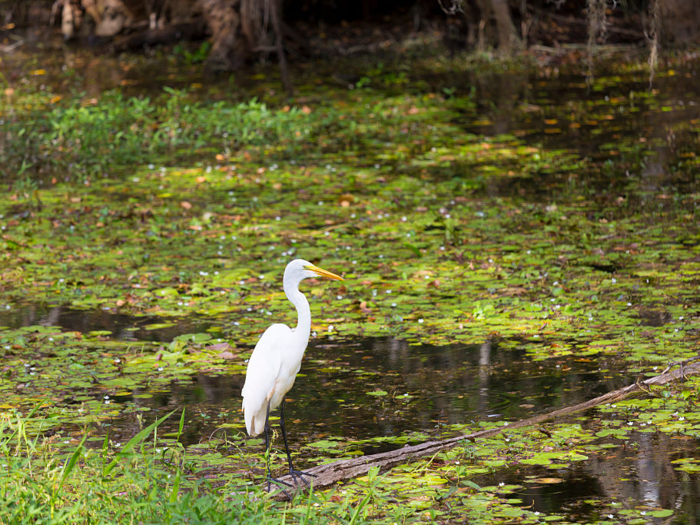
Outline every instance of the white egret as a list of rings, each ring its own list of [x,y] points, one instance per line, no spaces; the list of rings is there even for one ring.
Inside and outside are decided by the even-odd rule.
[[[299,291],[299,284],[306,278],[322,277],[343,281],[341,277],[318,267],[303,259],[297,259],[287,264],[283,280],[285,293],[288,299],[297,309],[298,325],[293,329],[283,324],[272,324],[264,333],[256,345],[248,364],[245,383],[242,390],[244,415],[247,431],[250,436],[256,436],[264,431],[266,440],[266,452],[270,445],[269,432],[270,428],[269,419],[270,411],[281,405],[280,424],[289,466],[289,472],[294,480],[298,478],[308,485],[302,476],[310,474],[294,470],[287,440],[284,423],[284,396],[292,388],[310,337],[311,317],[309,304],[304,294]],[[268,456],[267,474],[268,478],[268,490],[270,481],[274,481],[271,476]]]

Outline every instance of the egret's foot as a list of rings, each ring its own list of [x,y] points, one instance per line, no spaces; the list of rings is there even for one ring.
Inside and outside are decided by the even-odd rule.
[[[294,487],[290,483],[268,476],[267,479],[267,492],[271,492],[271,486],[274,482],[277,486],[287,497],[290,501],[292,498],[290,494],[287,489]]]
[[[311,488],[307,480],[305,480],[303,476],[317,477],[317,475],[306,472],[290,469],[289,474],[298,486],[300,479],[307,487]]]

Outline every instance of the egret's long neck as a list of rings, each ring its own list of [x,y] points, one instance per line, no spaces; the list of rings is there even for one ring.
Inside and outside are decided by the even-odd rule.
[[[297,326],[294,330],[294,337],[304,342],[304,350],[306,345],[310,336],[311,322],[311,317],[309,304],[304,294],[299,291],[298,287],[298,283],[292,282],[285,278],[284,283],[284,290],[286,295],[289,300],[296,308],[298,316],[298,322]]]

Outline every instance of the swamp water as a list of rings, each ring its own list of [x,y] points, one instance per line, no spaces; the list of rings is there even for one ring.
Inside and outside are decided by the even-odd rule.
[[[531,509],[546,514],[563,514],[577,520],[609,519],[607,510],[602,509],[604,502],[612,498],[623,503],[617,510],[624,510],[642,506],[678,510],[677,518],[670,523],[696,523],[700,513],[700,477],[696,475],[685,475],[674,470],[673,463],[696,456],[699,444],[696,439],[681,440],[661,433],[653,435],[645,434],[634,434],[624,445],[610,449],[605,453],[590,457],[587,461],[558,472],[538,467],[513,470],[502,476],[506,483],[521,484],[524,488],[514,490],[513,495],[522,500],[523,505],[531,505]]]
[[[311,339],[297,382],[288,396],[288,424],[291,449],[301,451],[300,461],[309,461],[320,449],[325,455],[341,457],[382,452],[413,443],[456,434],[449,426],[485,420],[514,421],[579,403],[633,383],[637,376],[624,372],[627,363],[618,358],[590,359],[565,358],[534,361],[522,350],[502,349],[498,344],[436,346],[411,344],[396,338],[336,340]],[[560,470],[522,466],[491,476],[477,476],[474,481],[483,486],[500,483],[521,487],[509,493],[532,511],[568,516],[572,519],[605,519],[599,503],[612,499],[677,509],[687,516],[700,513],[700,480],[697,475],[678,474],[671,462],[696,455],[698,444],[694,439],[676,439],[662,433],[633,435],[625,444]],[[140,429],[139,409],[147,408],[148,420],[185,406],[189,420],[179,441],[188,446],[224,436],[241,449],[262,447],[259,439],[246,442],[239,408],[244,375],[201,374],[148,391],[145,387],[111,396],[114,403],[133,408],[127,414],[104,421],[102,425],[115,442],[126,441]],[[26,306],[0,311],[0,325],[15,328],[23,326],[59,327],[62,331],[95,332],[135,344],[141,341],[168,343],[184,330],[203,330],[224,323],[226,319],[195,319],[165,320],[152,317],[134,317],[103,310],[88,312],[68,308]],[[176,418],[165,421],[160,429],[165,435],[178,431]],[[282,446],[278,435],[276,447]]]
[[[296,421],[291,440],[301,443],[325,436],[346,436],[350,441],[395,437],[416,432],[419,440],[452,424],[484,420],[517,420],[548,410],[576,404],[625,386],[635,381],[635,374],[623,374],[625,362],[612,357],[600,360],[561,358],[551,362],[533,361],[522,351],[501,349],[497,344],[437,346],[413,345],[396,338],[385,338],[332,341],[312,338],[294,387],[289,394],[288,418]],[[0,311],[0,325],[15,328],[34,325],[59,327],[64,331],[93,332],[136,343],[140,341],[170,343],[174,337],[226,322],[222,319],[169,321],[167,328],[143,328],[155,325],[156,318],[130,316],[102,311],[87,312],[61,307],[28,307]],[[202,417],[196,428],[189,428],[183,439],[188,445],[205,439],[222,424],[217,414],[231,414],[229,422],[243,429],[239,412],[244,375],[198,374],[189,380],[176,382],[152,392],[153,398],[134,399],[142,390],[117,395],[114,402],[141,404],[165,412],[182,405]],[[119,433],[119,422],[111,422],[111,431]]]
[[[551,349],[532,340],[448,345],[408,345],[394,325],[395,337],[321,337],[312,340],[288,405],[290,443],[304,464],[317,456],[340,457],[377,452],[454,433],[452,425],[483,421],[514,421],[560,407],[573,405],[632,383],[652,367],[641,358],[634,372],[626,356],[606,353],[583,358],[569,355],[543,359]],[[546,211],[556,216],[559,198],[600,203],[595,218],[634,217],[640,210],[693,215],[698,202],[683,197],[698,192],[697,142],[700,90],[693,67],[685,71],[657,76],[654,86],[658,96],[645,95],[643,81],[622,75],[589,91],[581,76],[534,80],[517,75],[435,78],[442,84],[425,90],[432,93],[452,84],[457,98],[475,86],[477,95],[453,121],[466,133],[498,138],[516,149],[524,145],[541,149],[543,161],[526,174],[516,173],[483,182],[484,209],[498,213],[498,199],[516,196],[552,203]],[[644,506],[675,510],[674,523],[696,523],[700,504],[699,473],[676,470],[677,462],[700,457],[697,440],[684,434],[632,432],[624,442],[609,436],[599,438],[612,446],[562,470],[526,465],[475,478],[479,485],[518,485],[509,493],[533,510],[577,520],[617,521],[601,511],[611,499],[622,503],[623,509]],[[224,435],[239,448],[261,450],[260,440],[245,441],[239,404],[245,364],[239,355],[251,349],[234,349],[233,365],[145,384],[99,388],[102,377],[96,376],[85,397],[101,400],[107,390],[116,414],[99,422],[114,441],[124,442],[140,430],[143,421],[185,405],[188,419],[180,442],[194,445]],[[94,353],[109,353],[109,343],[148,344],[146,354],[184,334],[205,333],[224,327],[225,338],[235,344],[237,330],[226,317],[134,317],[106,309],[88,311],[59,307],[12,305],[11,310],[0,310],[0,325],[16,329],[23,326],[57,327],[100,339]],[[160,92],[160,81],[183,88],[201,82],[194,67],[187,71],[167,66],[152,77],[135,67],[121,73],[119,60],[91,61],[84,71],[86,93],[96,97],[105,89],[121,86],[126,93]],[[662,327],[679,318],[669,310],[670,295],[680,303],[697,305],[697,279],[637,308],[632,327],[622,326],[620,331]],[[614,280],[628,263],[625,254],[637,248],[624,245],[624,238],[605,259],[575,250],[562,265],[583,266]],[[421,177],[470,183],[470,164],[430,160]],[[602,169],[578,175],[575,162],[564,168],[544,161],[548,151],[559,149],[600,162]],[[700,239],[691,235],[644,248],[661,252],[697,245]],[[80,72],[85,57],[67,52],[66,63]],[[622,305],[641,293],[630,285],[616,300]],[[231,87],[221,84],[210,92],[225,99]],[[502,244],[501,232],[487,233],[483,241]],[[26,364],[40,376],[42,357]],[[163,423],[164,432],[176,432],[176,418]],[[562,208],[560,215],[574,216],[578,210]],[[508,171],[508,158],[493,170]],[[389,155],[385,165],[404,166]],[[66,394],[63,403],[84,402]],[[548,343],[563,342],[556,334],[548,336]],[[314,232],[323,222],[301,227]],[[235,191],[256,196],[258,189]],[[515,221],[508,235],[522,227]],[[48,76],[61,74],[47,66]]]

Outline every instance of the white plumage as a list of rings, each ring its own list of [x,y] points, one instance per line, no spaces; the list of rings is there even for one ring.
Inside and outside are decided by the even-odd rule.
[[[292,329],[282,324],[274,324],[267,329],[256,345],[248,364],[245,383],[242,391],[244,416],[248,435],[255,436],[265,431],[268,412],[279,406],[294,383],[310,336],[311,320],[309,303],[298,287],[303,279],[317,277],[324,277],[337,280],[344,280],[340,277],[317,267],[305,260],[297,259],[287,265],[284,275],[284,290],[288,299],[296,307],[298,315],[298,323],[296,328]]]
[[[291,342],[296,332],[284,324],[275,324],[269,327],[258,342],[248,364],[245,384],[242,391],[244,416],[248,435],[255,436],[263,432],[266,421],[268,402],[272,411],[279,406],[285,394],[291,389],[301,365],[301,361],[306,345],[302,348],[299,356],[286,355],[285,341]],[[295,348],[289,348],[289,353],[297,353]]]

